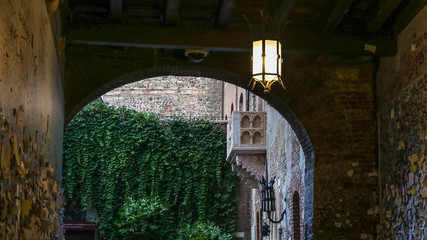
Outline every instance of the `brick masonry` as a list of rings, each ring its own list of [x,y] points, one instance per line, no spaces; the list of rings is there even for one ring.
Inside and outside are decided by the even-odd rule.
[[[241,180],[237,186],[237,189],[236,193],[238,208],[238,217],[236,221],[236,235],[241,236],[241,237],[237,239],[241,239],[239,240],[245,239],[251,239],[251,220],[250,222],[251,216],[250,208],[251,200],[251,189],[243,182]]]
[[[305,157],[300,144],[293,130],[287,121],[273,108],[268,105],[266,106],[267,118],[267,157],[269,165],[269,177],[276,177],[276,213],[273,218],[278,219],[283,211],[286,211],[285,219],[279,224],[271,224],[272,233],[271,235],[272,239],[295,239],[293,234],[295,226],[293,216],[292,218],[293,208],[292,200],[295,192],[298,192],[300,198],[299,207],[300,217],[299,221],[300,225],[296,228],[300,230],[300,236],[303,236],[304,225],[305,221],[304,216],[304,199],[305,193],[312,194],[313,189],[305,189],[304,179],[306,170]]]
[[[381,201],[381,221],[382,239],[427,239],[427,164],[426,160],[427,154],[427,25],[425,20],[427,16],[427,6],[412,21],[398,37],[398,55],[393,58],[382,59],[378,73],[378,86],[380,129],[380,162],[381,170],[380,177]]]
[[[323,88],[334,99],[321,109],[310,109],[312,113],[303,118],[304,126],[310,130],[309,135],[314,143],[315,164],[314,185],[314,205],[313,228],[315,239],[375,239],[377,234],[376,229],[378,222],[378,195],[378,177],[376,160],[376,140],[374,78],[374,65],[371,57],[358,57],[345,59],[334,56],[322,56],[317,58],[318,69],[320,76],[319,89]],[[320,121],[328,121],[332,124],[327,128],[320,126]],[[318,89],[312,93],[316,100],[320,93]],[[322,120],[317,120],[318,116],[322,116]],[[325,101],[325,98],[317,101]],[[310,235],[310,229],[306,235]],[[313,115],[311,119],[306,118]]]
[[[222,90],[223,82],[213,79],[201,77],[189,77],[163,76],[159,77],[146,79],[133,83],[126,84],[120,87],[106,93],[102,96],[102,100],[116,107],[123,107],[142,112],[151,112],[165,117],[176,116],[183,116],[189,118],[196,118],[201,117],[211,119],[222,119]]]

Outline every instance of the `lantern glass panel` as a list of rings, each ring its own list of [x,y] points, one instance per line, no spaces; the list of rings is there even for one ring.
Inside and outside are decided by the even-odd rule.
[[[265,74],[265,80],[268,81],[272,81],[278,78],[277,77],[275,74]]]
[[[253,54],[252,65],[253,63],[252,70],[253,68],[252,75],[261,74],[263,69],[262,67],[263,65],[262,48],[262,40],[257,41],[253,42]]]
[[[281,50],[282,46],[281,48],[281,44],[282,43],[278,42],[278,64],[277,62],[278,66],[278,75],[281,75],[282,71],[282,59]]]
[[[277,74],[277,41],[271,40],[265,40],[265,72],[268,74]]]

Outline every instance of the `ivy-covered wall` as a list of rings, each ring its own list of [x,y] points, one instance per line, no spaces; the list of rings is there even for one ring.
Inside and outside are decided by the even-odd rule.
[[[58,59],[54,43],[57,39],[51,27],[50,20],[54,17],[48,14],[44,0],[32,0],[30,1],[0,1],[1,12],[0,17],[0,239],[4,240],[17,239],[27,240],[32,239],[63,239],[62,232],[60,227],[61,219],[62,200],[60,187],[63,122],[64,117],[64,105]]]
[[[427,128],[427,6],[412,21],[400,34],[398,40],[398,55],[393,58],[381,59],[378,75],[378,85],[380,128],[380,154],[379,158],[380,162],[381,218],[381,230],[383,239],[427,239],[427,233]]]
[[[190,121],[176,118],[161,122],[157,116],[128,110],[121,108],[116,109],[103,103],[89,104],[78,114],[73,119],[66,129],[64,141],[64,177],[63,184],[66,196],[72,198],[79,194],[84,208],[89,200],[93,208],[99,215],[101,232],[104,239],[123,239],[130,236],[129,231],[122,235],[121,228],[127,226],[119,224],[121,217],[119,209],[123,206],[126,198],[157,200],[167,208],[163,213],[149,219],[149,226],[162,226],[156,229],[137,228],[144,234],[149,234],[154,239],[175,239],[181,237],[179,233],[185,225],[211,221],[224,233],[233,234],[236,215],[236,202],[234,192],[237,179],[230,166],[225,160],[226,144],[225,131],[222,126],[203,121]]]

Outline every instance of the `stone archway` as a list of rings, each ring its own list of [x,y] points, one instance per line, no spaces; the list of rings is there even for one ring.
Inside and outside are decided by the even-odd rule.
[[[253,92],[265,100],[272,106],[287,120],[294,130],[302,146],[306,161],[306,189],[314,189],[304,200],[304,206],[312,206],[311,209],[304,209],[304,219],[313,219],[313,229],[308,225],[307,236],[316,235],[328,237],[336,235],[335,228],[340,228],[343,237],[352,234],[360,235],[360,232],[373,232],[371,226],[377,221],[375,216],[370,217],[369,224],[365,221],[361,224],[361,216],[377,205],[377,199],[372,197],[372,192],[368,189],[375,189],[377,178],[367,178],[368,174],[376,170],[376,132],[374,76],[375,64],[374,58],[366,57],[319,55],[285,55],[284,76],[286,90],[274,88],[270,94],[264,94],[258,85]],[[99,46],[86,46],[70,45],[67,49],[67,66],[65,88],[65,108],[66,122],[85,104],[99,96],[107,90],[128,82],[163,75],[190,76],[199,76],[212,78],[232,83],[240,87],[247,88],[249,76],[249,54],[224,52],[212,54],[200,63],[191,63],[171,54],[157,49],[130,48],[118,49]],[[316,154],[316,165],[314,161],[314,150]],[[354,206],[364,206],[359,209]],[[332,210],[329,205],[335,206]]]
[[[166,75],[207,77],[235,84],[243,88],[248,88],[241,82],[245,82],[243,77],[228,72],[207,68],[181,67],[163,67],[161,68],[156,68],[136,71],[119,77],[112,80],[94,90],[79,103],[70,113],[66,119],[66,124],[70,121],[74,115],[80,111],[84,106],[103,95],[105,93],[117,87],[144,79]],[[306,167],[304,179],[305,186],[304,189],[305,193],[304,204],[304,217],[306,226],[311,226],[312,224],[313,208],[314,178],[314,152],[309,137],[301,123],[295,115],[283,102],[277,110],[282,114],[292,127],[300,142],[304,153],[306,162],[305,165]],[[263,96],[266,101],[277,106],[277,100],[271,96],[267,95],[268,96]]]

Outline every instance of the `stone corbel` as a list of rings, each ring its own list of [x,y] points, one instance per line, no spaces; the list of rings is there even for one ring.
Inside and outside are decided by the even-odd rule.
[[[243,181],[252,188],[258,188],[260,184],[258,184],[262,177],[264,173],[265,165],[265,154],[236,154],[234,160],[232,163],[232,168]]]
[[[233,162],[232,167],[233,171],[237,173],[238,177],[247,185],[251,188],[258,188],[258,181],[243,168],[241,167],[243,166],[238,166],[234,163]]]

